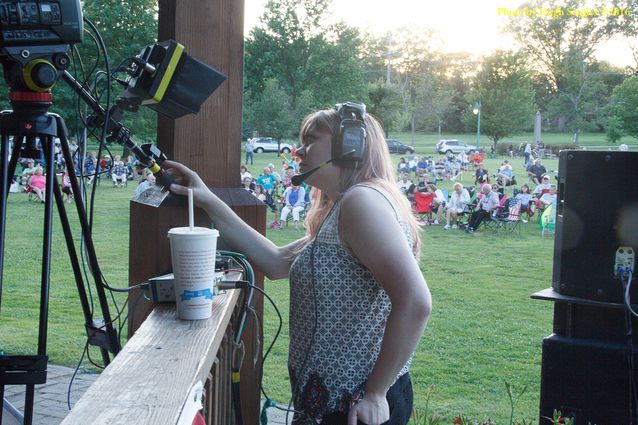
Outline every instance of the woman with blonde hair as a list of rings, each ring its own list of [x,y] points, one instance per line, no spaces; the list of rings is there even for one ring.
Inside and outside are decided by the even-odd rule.
[[[470,200],[470,196],[468,190],[464,188],[461,183],[458,182],[453,185],[453,191],[450,197],[449,203],[446,206],[446,220],[447,224],[443,227],[446,230],[451,228],[454,229],[458,228],[458,216],[466,211],[466,207]]]
[[[164,165],[178,182],[169,189],[182,196],[192,187],[196,203],[210,215],[227,244],[246,255],[253,264],[272,279],[290,278],[290,336],[289,367],[294,407],[293,424],[355,424],[360,421],[370,425],[390,424],[405,425],[411,414],[413,393],[408,371],[414,351],[425,328],[431,309],[431,296],[417,261],[420,250],[419,227],[405,198],[395,185],[396,178],[381,126],[376,119],[365,113],[353,117],[364,127],[363,153],[357,161],[348,158],[347,154],[334,156],[333,146],[340,146],[344,119],[336,109],[316,111],[304,120],[300,134],[301,146],[297,151],[301,173],[317,170],[307,176],[307,182],[317,190],[317,197],[306,217],[306,236],[288,245],[278,247],[244,223],[229,207],[208,190],[196,173],[175,162],[165,161]]]

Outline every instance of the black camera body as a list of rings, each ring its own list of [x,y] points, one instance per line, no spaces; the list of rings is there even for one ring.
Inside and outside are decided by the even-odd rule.
[[[70,64],[68,53],[71,44],[83,42],[83,20],[80,0],[72,0],[4,1],[0,0],[0,62],[2,63],[5,79],[13,92],[48,92],[55,84],[61,74]]]
[[[16,46],[36,46],[58,44],[72,44],[82,42],[83,38],[83,24],[80,0],[66,0],[50,1],[40,0],[36,1],[0,1],[0,35],[2,48]]]

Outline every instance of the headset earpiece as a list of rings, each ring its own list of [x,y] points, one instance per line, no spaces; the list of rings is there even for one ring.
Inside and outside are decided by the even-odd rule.
[[[366,149],[367,134],[365,120],[366,108],[365,104],[349,102],[335,105],[336,110],[340,116],[340,121],[339,128],[334,133],[332,141],[332,158],[337,165],[353,168],[361,166]]]

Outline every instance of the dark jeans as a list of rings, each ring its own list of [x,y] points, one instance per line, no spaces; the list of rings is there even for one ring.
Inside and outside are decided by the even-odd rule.
[[[468,227],[469,227],[475,230],[478,228],[482,221],[489,219],[491,213],[484,210],[476,210],[471,216],[469,220]]]
[[[396,383],[390,387],[386,396],[389,405],[390,413],[390,419],[382,425],[406,425],[410,418],[413,406],[413,393],[411,381],[408,372],[398,379]],[[335,413],[326,415],[322,419],[322,425],[347,425],[347,414],[343,413]],[[358,425],[366,425],[359,421]]]

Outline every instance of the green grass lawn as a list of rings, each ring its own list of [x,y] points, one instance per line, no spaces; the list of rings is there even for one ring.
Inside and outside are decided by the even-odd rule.
[[[430,409],[450,420],[460,413],[483,419],[490,417],[498,423],[508,423],[509,406],[505,385],[506,380],[517,390],[528,387],[517,408],[516,419],[537,420],[539,399],[541,340],[552,332],[552,303],[529,299],[532,293],[550,287],[553,237],[541,237],[538,225],[532,222],[522,225],[520,234],[505,234],[482,230],[471,236],[459,231],[446,231],[440,226],[424,227],[421,267],[433,295],[434,308],[429,324],[415,355],[411,370],[415,391],[415,408],[424,410],[426,393],[431,387]],[[0,317],[0,350],[8,354],[35,353],[37,324],[43,205],[28,200],[24,193],[9,196],[4,276]],[[82,315],[61,229],[54,211],[53,256],[48,341],[48,352],[52,363],[74,366],[80,358],[85,340]],[[94,225],[94,238],[103,274],[112,286],[127,286],[129,200],[135,184],[119,189],[104,181],[97,191]],[[286,322],[283,332],[265,366],[264,386],[271,398],[288,403],[289,387],[286,364],[288,339]],[[287,321],[288,312],[288,281],[268,281],[265,285]],[[269,230],[267,236],[277,244],[284,244],[303,235],[291,227],[283,230]],[[269,344],[278,325],[273,309],[266,303],[264,323],[265,345]],[[249,167],[256,177],[268,162],[274,162],[279,169],[281,162],[275,154],[255,154],[255,165]],[[516,158],[512,163],[519,182],[523,184],[522,159]],[[493,173],[502,158],[486,160],[486,167]],[[556,169],[557,161],[546,161],[548,169]],[[467,172],[462,183],[471,184],[473,180]],[[68,213],[77,230],[77,221],[72,210]],[[443,189],[451,189],[451,182],[441,184]],[[116,298],[121,305],[125,298],[117,294]],[[92,357],[99,359],[98,351],[92,350]],[[398,163],[399,155],[394,155],[393,160]],[[275,217],[269,212],[269,222]]]

